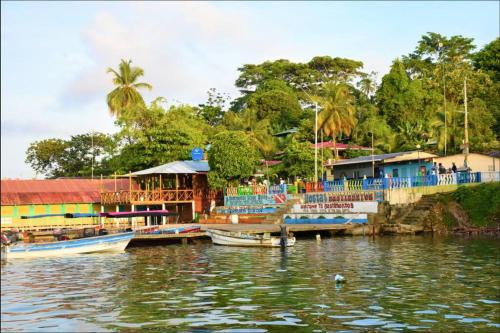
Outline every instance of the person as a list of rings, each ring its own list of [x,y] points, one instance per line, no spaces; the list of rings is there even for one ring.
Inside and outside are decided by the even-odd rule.
[[[437,162],[434,162],[432,167],[431,170],[431,174],[433,175],[437,175],[438,168],[437,167]]]
[[[457,172],[457,168],[454,162],[452,162],[452,172],[455,173]]]
[[[439,170],[439,174],[446,174],[446,168],[441,164],[443,163],[439,163],[438,170]]]

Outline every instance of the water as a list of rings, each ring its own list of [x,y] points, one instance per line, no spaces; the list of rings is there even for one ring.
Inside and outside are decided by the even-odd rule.
[[[20,331],[101,331],[148,332],[164,331],[179,332],[317,332],[335,331],[352,332],[380,331],[384,332],[417,331],[500,332],[500,242],[498,238],[474,238],[417,236],[378,238],[340,238],[324,239],[319,243],[310,239],[299,239],[295,247],[284,252],[279,249],[220,247],[207,242],[192,245],[174,245],[129,249],[123,254],[78,256],[67,258],[8,262],[1,267],[1,332]],[[333,278],[338,272],[348,280],[345,285],[336,285]]]

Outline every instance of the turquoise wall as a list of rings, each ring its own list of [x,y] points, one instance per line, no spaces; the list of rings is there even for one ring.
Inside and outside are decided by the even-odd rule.
[[[392,175],[390,176],[395,177],[414,177],[418,175],[419,167],[424,165],[426,169],[426,174],[430,174],[433,163],[431,162],[425,162],[417,163],[411,161],[407,163],[401,163],[387,164],[383,166],[384,170],[384,174]],[[394,169],[397,169],[397,175],[394,175]]]

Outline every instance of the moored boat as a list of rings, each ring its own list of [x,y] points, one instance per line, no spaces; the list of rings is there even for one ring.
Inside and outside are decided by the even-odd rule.
[[[207,235],[211,237],[213,243],[218,245],[239,246],[273,247],[280,247],[281,238],[279,237],[272,236],[268,233],[260,234],[253,234],[241,232],[233,232],[211,229],[206,231]],[[287,243],[286,245],[287,247],[295,245],[295,237],[289,237],[285,239]]]
[[[30,258],[36,258],[52,256],[60,256],[78,254],[96,253],[105,252],[120,252],[124,251],[130,241],[134,236],[134,231],[100,236],[75,239],[45,243],[30,243],[18,245],[14,245],[6,246],[5,256],[9,259]]]

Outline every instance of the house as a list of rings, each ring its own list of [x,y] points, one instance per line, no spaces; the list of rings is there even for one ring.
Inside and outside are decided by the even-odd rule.
[[[101,191],[108,190],[117,192],[129,188],[129,182],[125,179],[57,179],[37,180],[3,179],[1,183],[1,229],[35,227],[40,229],[44,227],[50,228],[55,227],[88,224],[96,224],[100,222],[91,218],[77,219],[65,219],[62,215],[69,213],[83,213],[94,214],[103,211],[114,211],[118,208],[114,206],[105,207],[101,205]],[[53,215],[55,214],[61,215],[34,219],[28,218],[37,215]]]
[[[437,155],[419,151],[411,151],[409,152],[402,152],[365,156],[349,159],[329,161],[324,167],[330,170],[329,179],[340,179],[344,178],[351,179],[363,178],[365,176],[369,178],[381,178],[386,175],[392,177],[408,177],[429,174],[433,164],[433,160]]]
[[[111,191],[102,191],[101,196],[101,203],[107,205],[124,205],[129,206],[131,211],[139,211],[165,209],[178,213],[180,222],[189,222],[195,219],[196,213],[200,214],[209,212],[212,200],[220,203],[224,201],[222,192],[209,189],[207,176],[209,169],[208,160],[189,160],[187,161],[176,161],[139,171],[133,172],[122,176],[129,178],[131,190],[127,190],[119,192]],[[160,218],[149,221],[153,224],[159,224],[163,222]]]
[[[468,167],[474,172],[483,172],[500,171],[500,157],[494,153],[490,154],[472,153],[468,153]],[[438,157],[434,159],[435,162],[440,163],[446,168],[451,168],[454,162],[458,169],[464,167],[465,154],[456,154],[442,157]]]

